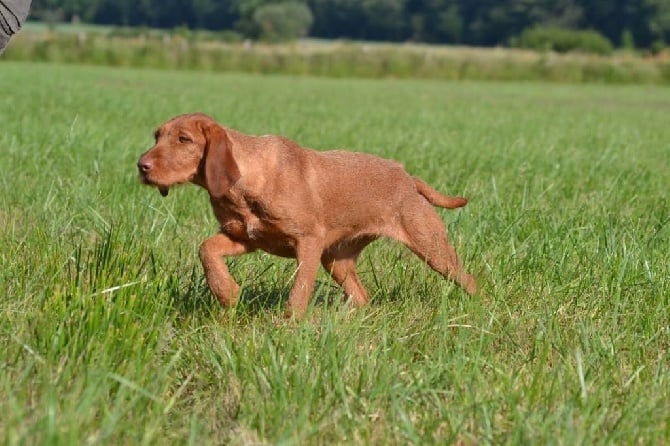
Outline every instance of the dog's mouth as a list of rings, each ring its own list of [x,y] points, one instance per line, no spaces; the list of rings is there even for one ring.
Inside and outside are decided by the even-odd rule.
[[[169,190],[169,186],[161,185],[159,185],[150,180],[147,175],[141,172],[140,173],[140,180],[143,184],[156,187],[159,191],[161,195],[161,196],[166,197],[168,194]]]

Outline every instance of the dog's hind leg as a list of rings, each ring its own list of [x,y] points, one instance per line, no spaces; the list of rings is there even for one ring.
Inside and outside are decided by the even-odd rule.
[[[359,278],[356,267],[356,263],[361,251],[377,237],[364,237],[329,249],[324,252],[321,258],[321,262],[325,270],[329,272],[334,281],[343,288],[345,295],[349,300],[350,304],[356,307],[365,306],[369,301],[369,295]]]
[[[416,199],[403,203],[401,226],[396,238],[402,242],[433,269],[445,277],[455,282],[471,295],[475,294],[477,290],[475,278],[464,271],[459,259],[453,246],[449,243],[445,226],[440,217],[429,203],[424,198],[417,195]]]
[[[357,272],[356,265],[357,256],[344,258],[327,257],[322,257],[322,265],[329,273],[335,282],[343,288],[345,295],[349,300],[352,305],[357,307],[366,305],[369,301],[369,297],[368,293],[361,282]]]

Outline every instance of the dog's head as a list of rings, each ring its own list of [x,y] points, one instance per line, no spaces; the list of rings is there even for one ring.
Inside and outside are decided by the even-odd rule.
[[[141,156],[137,164],[141,182],[157,187],[163,196],[167,196],[170,186],[191,182],[205,187],[213,198],[220,197],[239,179],[240,173],[232,152],[232,144],[224,128],[204,114],[197,113],[177,116],[162,124],[155,132],[155,145]]]

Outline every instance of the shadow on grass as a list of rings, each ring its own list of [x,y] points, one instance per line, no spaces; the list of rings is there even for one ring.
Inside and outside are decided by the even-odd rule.
[[[234,311],[234,318],[255,318],[267,315],[280,317],[284,314],[294,277],[294,265],[290,263],[262,260],[257,262],[237,264],[238,259],[232,259],[228,265],[241,286],[241,295],[238,303],[234,310],[224,309],[208,288],[201,266],[194,263],[190,267],[169,273],[166,285],[170,305],[179,316],[187,318],[212,316],[216,318],[221,313]],[[380,264],[369,257],[361,265],[362,279],[371,297],[371,306],[390,305],[402,305],[409,298],[431,301],[435,298],[434,280],[428,280],[435,273],[423,265],[407,267],[407,253],[402,251],[394,255],[384,256],[388,261]],[[340,308],[346,301],[343,291],[329,276],[322,271],[316,281],[310,303],[311,307],[330,310]]]
[[[222,311],[232,311],[223,308],[210,291],[200,268],[194,267],[188,276],[181,275],[174,273],[167,279],[168,297],[171,306],[180,316],[185,318],[202,315],[209,315]],[[282,315],[286,307],[292,283],[278,285],[259,276],[242,285],[240,298],[234,310],[238,316],[253,318],[268,314]],[[330,308],[339,306],[345,301],[341,289],[330,280],[317,280],[310,304],[316,307]]]

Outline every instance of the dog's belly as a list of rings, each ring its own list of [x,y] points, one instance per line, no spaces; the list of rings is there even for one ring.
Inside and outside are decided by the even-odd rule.
[[[253,217],[244,220],[240,219],[231,219],[221,224],[221,231],[233,239],[241,242],[254,249],[260,249],[274,255],[285,257],[295,257],[295,244],[293,240],[285,235],[270,223],[261,221],[257,218]]]

